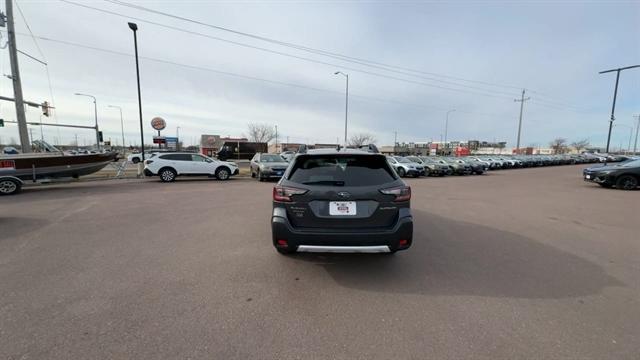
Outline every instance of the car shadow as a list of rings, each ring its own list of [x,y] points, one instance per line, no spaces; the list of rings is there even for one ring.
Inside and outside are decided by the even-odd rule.
[[[390,255],[386,254],[320,254],[300,253],[291,257],[297,261],[306,261],[323,267],[338,284],[347,288],[386,293],[405,293],[431,295],[467,295],[491,297],[528,298],[560,298],[584,296],[601,292],[607,286],[625,286],[620,281],[606,274],[601,267],[582,258],[523,236],[513,233],[443,217],[423,211],[414,211],[414,242],[409,250]]]

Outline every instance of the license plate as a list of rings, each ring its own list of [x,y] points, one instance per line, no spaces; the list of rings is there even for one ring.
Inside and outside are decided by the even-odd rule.
[[[329,214],[333,216],[352,216],[356,215],[356,202],[330,202]]]
[[[589,175],[585,175],[586,180],[587,179],[591,179],[591,176]]]

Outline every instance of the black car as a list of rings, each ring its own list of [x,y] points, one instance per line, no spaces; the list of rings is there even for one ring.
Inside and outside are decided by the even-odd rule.
[[[324,149],[301,151],[273,190],[272,236],[273,244],[278,252],[285,254],[296,252],[376,252],[391,253],[409,248],[412,244],[413,220],[410,208],[411,189],[396,173],[374,146],[371,152],[354,149]]]
[[[609,188],[614,186],[618,189],[625,190],[633,190],[637,188],[640,183],[640,159],[635,160],[630,160],[625,162],[595,167],[587,168],[583,170],[583,176],[585,181],[594,182],[603,187]]]
[[[452,162],[455,162],[459,164],[466,165],[470,166],[471,170],[471,174],[483,175],[487,170],[488,172],[488,165],[476,161],[472,161],[464,159],[458,158],[454,158],[456,159],[451,159]]]

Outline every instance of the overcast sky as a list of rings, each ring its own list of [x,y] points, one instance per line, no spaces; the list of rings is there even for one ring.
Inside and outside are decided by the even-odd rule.
[[[140,143],[132,33],[126,24],[129,16],[210,36],[190,34],[131,19],[138,23],[144,129],[147,143],[151,141],[150,119],[159,115],[168,121],[164,134],[174,136],[179,125],[181,137],[187,145],[202,134],[243,135],[249,122],[277,125],[282,140],[288,136],[291,142],[334,142],[343,136],[345,77],[333,75],[338,69],[350,75],[349,131],[374,133],[380,144],[392,144],[396,130],[399,142],[439,140],[444,133],[445,114],[450,108],[449,140],[475,139],[505,141],[515,147],[520,103],[514,102],[524,87],[531,99],[525,103],[522,144],[546,146],[553,137],[565,137],[572,141],[587,137],[594,145],[604,145],[616,74],[598,75],[604,69],[640,64],[640,4],[636,1],[549,1],[371,2],[151,1],[131,3],[205,23],[325,51],[398,67],[392,71],[324,56],[105,1],[81,2],[86,5],[126,15],[122,17],[59,1],[17,1],[34,35],[54,40],[36,39],[42,53],[38,50],[19,12],[15,9],[18,49],[49,62],[52,96],[44,66],[20,54],[20,65],[25,99],[36,102],[51,101],[56,107],[56,117],[45,121],[87,125],[93,124],[93,104],[89,98],[74,96],[75,91],[97,96],[99,124],[108,139],[121,143],[119,113],[107,104],[123,107],[127,143]],[[640,113],[640,68],[622,72],[619,88],[613,146],[627,145],[629,130],[624,125],[636,125],[632,115]],[[89,130],[60,130],[44,127],[46,141],[69,143],[77,133],[81,143],[91,144],[94,134]],[[0,113],[5,120],[16,119],[13,103],[1,102]],[[0,132],[3,142],[17,136],[17,125],[7,124]],[[0,95],[13,96],[11,81],[4,76],[0,81]],[[8,49],[1,49],[0,71],[10,74]],[[316,61],[310,61],[220,41],[224,39]],[[63,44],[59,40],[121,53],[117,54]],[[29,107],[27,120],[39,121],[40,111]],[[34,127],[34,137],[40,137],[40,129]],[[157,59],[190,66],[162,63]]]

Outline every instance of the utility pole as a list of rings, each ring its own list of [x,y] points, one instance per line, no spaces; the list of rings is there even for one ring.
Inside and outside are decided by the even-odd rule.
[[[275,150],[277,154],[278,151],[278,128],[276,124],[275,126]]]
[[[340,74],[343,75],[346,79],[345,101],[345,122],[344,145],[346,148],[347,144],[347,133],[348,115],[348,111],[349,89],[349,75],[340,71],[338,71],[333,74],[336,75]]]
[[[448,137],[448,127],[449,113],[457,111],[454,109],[450,109],[452,110],[447,111],[446,116],[445,128],[444,143],[445,148],[448,148],[448,143],[447,145]]]
[[[519,102],[521,103],[520,110],[519,122],[518,127],[517,140],[516,149],[516,153],[519,154],[521,135],[521,131],[523,114],[523,110],[524,102],[530,100],[530,97],[525,98],[525,89],[523,89],[522,92],[521,99],[514,99],[514,102]]]
[[[394,131],[394,144],[393,151],[395,155],[397,143],[397,131]]]
[[[638,137],[638,133],[640,129],[640,114],[634,116],[637,120],[636,130],[634,146],[634,155],[637,154]]]
[[[610,144],[611,136],[613,125],[615,118],[615,109],[617,94],[618,86],[619,82],[620,72],[628,69],[640,67],[640,65],[636,65],[632,66],[602,71],[598,74],[602,74],[616,71],[616,80],[615,84],[613,100],[609,126],[607,142],[606,151],[608,154]]]
[[[8,43],[12,76],[11,77],[13,86],[16,111],[16,119],[18,123],[19,134],[22,153],[28,153],[32,152],[31,146],[29,142],[29,132],[26,122],[26,118],[24,106],[24,102],[19,69],[17,50],[16,44],[14,19],[13,12],[13,0],[6,0],[6,10],[8,37]],[[3,13],[1,17],[5,17]]]

